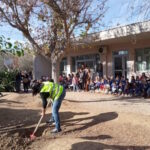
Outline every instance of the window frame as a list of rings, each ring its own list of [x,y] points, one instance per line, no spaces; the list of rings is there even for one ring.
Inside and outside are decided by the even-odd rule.
[[[135,49],[135,70],[138,72],[150,71],[150,64],[148,63],[147,62],[147,57],[150,57],[150,47],[146,47],[148,48],[139,48]],[[139,66],[138,68],[138,63],[142,65],[141,66],[142,69],[141,70]],[[139,55],[140,56],[141,56],[141,61],[139,60],[138,62],[138,59],[140,59]],[[147,55],[146,53],[145,50],[146,51],[148,51]],[[140,54],[141,52],[141,55]]]

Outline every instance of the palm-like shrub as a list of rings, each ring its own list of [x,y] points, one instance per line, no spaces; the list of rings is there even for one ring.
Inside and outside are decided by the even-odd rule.
[[[10,55],[14,55],[19,57],[24,55],[24,51],[21,43],[17,42],[13,43],[10,42],[10,39],[5,39],[5,37],[4,36],[0,36],[0,54],[1,56]],[[0,71],[0,92],[10,92],[15,91],[15,79],[17,72],[16,70],[11,70],[7,68],[9,70]]]
[[[10,71],[4,70],[6,71],[1,71],[0,74],[0,92],[11,92],[15,91],[15,78],[17,73],[16,69],[15,71]]]

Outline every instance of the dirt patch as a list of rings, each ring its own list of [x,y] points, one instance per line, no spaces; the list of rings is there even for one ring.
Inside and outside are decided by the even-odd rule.
[[[51,114],[51,107],[47,108],[47,113],[40,126],[37,133],[35,134],[37,137],[33,142],[29,138],[33,131],[37,123],[40,118],[41,108],[41,101],[38,95],[34,100],[31,94],[4,93],[4,95],[0,100],[0,150],[26,150],[30,149],[35,150],[79,150],[88,149],[93,150],[98,149],[107,149],[130,150],[145,150],[150,149],[150,143],[149,145],[150,137],[150,103],[150,99],[142,99],[126,97],[113,97],[110,95],[102,95],[98,93],[76,92],[77,93],[68,92],[62,105],[60,112],[61,124],[62,132],[56,135],[51,134],[50,132],[54,127],[54,125],[48,125],[44,122],[48,120]]]
[[[1,134],[0,137],[0,142],[1,140],[0,145],[0,149],[3,150],[7,150],[5,149],[10,150],[25,150],[27,146],[28,146],[30,142],[29,142],[28,138],[24,138],[18,134],[17,133],[15,134],[10,136],[10,135],[5,134]]]

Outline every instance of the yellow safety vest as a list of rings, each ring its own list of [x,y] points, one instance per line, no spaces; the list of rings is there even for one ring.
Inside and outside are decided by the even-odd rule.
[[[63,91],[63,89],[64,87],[56,83],[51,82],[47,81],[48,82],[43,82],[44,85],[43,86],[41,90],[40,89],[40,93],[46,92],[50,93],[50,97],[54,102],[54,100],[58,100],[58,99],[62,93]]]

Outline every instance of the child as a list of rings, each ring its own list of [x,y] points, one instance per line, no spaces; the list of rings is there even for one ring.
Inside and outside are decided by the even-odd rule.
[[[105,89],[104,88],[104,79],[101,79],[100,86],[101,93],[102,91],[103,93]]]
[[[100,81],[98,76],[97,75],[94,82],[95,84],[95,89],[99,90],[100,86]]]
[[[93,80],[90,81],[89,89],[92,93],[92,91],[95,92],[95,84]]]
[[[140,80],[139,76],[136,76],[135,85],[135,95],[137,96],[141,96],[142,92],[142,84]]]
[[[150,78],[147,82],[148,86],[147,87],[147,97],[150,98]]]
[[[104,79],[104,86],[105,94],[109,94],[108,93],[110,89],[110,87],[109,83],[110,79],[109,78],[107,79],[108,78]]]
[[[117,87],[116,82],[113,82],[112,85],[112,94],[116,94],[117,92]]]
[[[120,82],[118,88],[118,93],[120,96],[123,92],[123,87],[122,82]]]
[[[129,80],[127,78],[126,81],[124,91],[124,95],[127,94],[128,96],[129,92]]]
[[[76,75],[73,75],[72,82],[73,87],[73,91],[78,91],[79,90],[78,85],[78,79]]]

